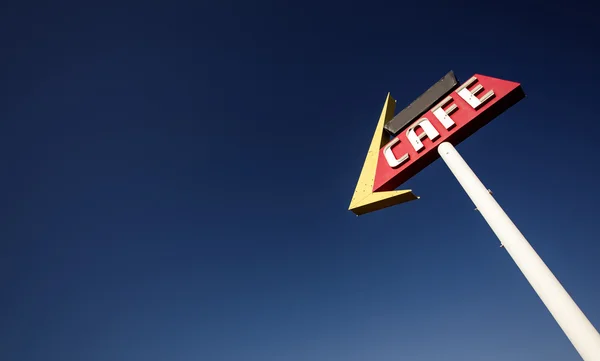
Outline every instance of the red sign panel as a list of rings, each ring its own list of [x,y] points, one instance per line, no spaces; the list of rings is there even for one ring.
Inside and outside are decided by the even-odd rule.
[[[380,150],[373,188],[373,192],[393,190],[429,165],[439,157],[436,147],[446,141],[456,145],[465,139],[523,98],[525,95],[519,83],[512,82],[480,75],[475,75],[405,129],[398,134]]]

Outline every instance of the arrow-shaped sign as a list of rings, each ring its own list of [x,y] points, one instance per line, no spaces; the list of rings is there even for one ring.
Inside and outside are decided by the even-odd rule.
[[[388,141],[384,132],[384,126],[394,116],[395,100],[388,94],[358,181],[349,209],[359,215],[409,201],[419,199],[409,190],[393,190],[421,171],[438,158],[437,145],[446,142],[457,145],[500,114],[522,99],[525,95],[519,83],[504,80],[476,74],[463,84],[442,99],[437,104],[409,123],[408,127],[395,135]]]

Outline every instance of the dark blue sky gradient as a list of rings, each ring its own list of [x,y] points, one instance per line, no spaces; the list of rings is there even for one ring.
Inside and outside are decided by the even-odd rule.
[[[43,2],[5,4],[0,14],[0,148],[2,152],[0,252],[0,360],[7,361],[386,361],[398,360],[563,361],[579,357],[569,342],[443,163],[439,160],[407,183],[422,199],[359,218],[346,211],[387,91],[391,91],[401,109],[452,68],[463,82],[476,72],[522,83],[528,97],[457,147],[597,328],[600,324],[600,250],[598,232],[600,165],[598,158],[598,62],[596,5],[571,1],[563,7],[547,1],[542,7],[521,2],[420,3],[282,2],[104,2],[93,4],[72,1],[48,5]]]

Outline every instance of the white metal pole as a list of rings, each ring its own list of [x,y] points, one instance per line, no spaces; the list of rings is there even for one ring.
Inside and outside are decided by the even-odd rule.
[[[438,147],[438,151],[442,158],[484,218],[538,295],[580,355],[584,361],[600,361],[600,335],[529,243],[472,170],[451,143],[445,142]]]

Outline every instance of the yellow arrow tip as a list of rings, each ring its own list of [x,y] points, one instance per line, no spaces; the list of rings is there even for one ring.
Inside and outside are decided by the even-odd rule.
[[[381,148],[387,141],[384,131],[384,126],[394,115],[396,101],[392,97],[390,93],[388,93],[378,122],[355,190],[354,195],[349,206],[349,210],[358,215],[389,207],[398,204],[418,199],[410,190],[400,190],[384,192],[373,192],[373,187],[379,154]]]

